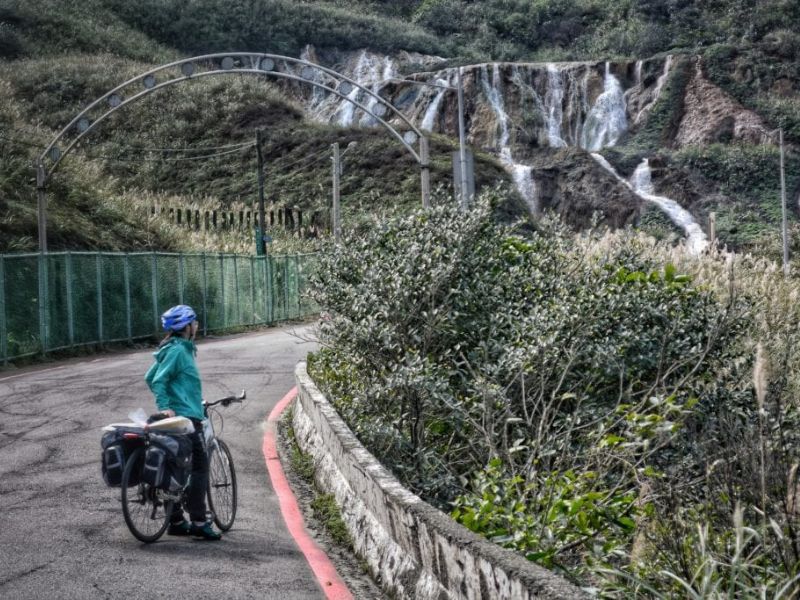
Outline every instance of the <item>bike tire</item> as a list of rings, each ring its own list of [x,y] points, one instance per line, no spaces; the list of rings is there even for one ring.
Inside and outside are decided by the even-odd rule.
[[[123,516],[130,531],[138,540],[147,543],[155,542],[163,535],[169,524],[172,507],[172,502],[158,499],[157,490],[147,484],[139,482],[138,478],[145,448],[136,448],[126,463],[121,482],[121,496]]]
[[[237,509],[238,495],[236,475],[232,456],[225,442],[218,439],[216,448],[212,449],[209,458],[209,470],[207,494],[209,507],[214,516],[214,522],[221,531],[228,531],[234,523]]]

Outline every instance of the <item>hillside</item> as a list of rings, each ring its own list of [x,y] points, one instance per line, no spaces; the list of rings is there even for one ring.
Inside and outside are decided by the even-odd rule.
[[[164,62],[202,53],[243,49],[297,56],[313,48],[311,59],[343,71],[398,103],[409,99],[409,88],[378,85],[372,75],[356,71],[366,49],[371,61],[389,60],[400,76],[435,82],[452,64],[478,65],[486,61],[548,62],[568,78],[570,61],[613,60],[612,72],[625,90],[629,123],[617,141],[600,151],[623,178],[630,178],[643,159],[649,159],[655,188],[685,207],[705,229],[711,212],[716,212],[719,239],[730,247],[762,250],[776,257],[775,233],[780,217],[774,129],[783,126],[788,143],[790,200],[800,192],[795,145],[800,139],[800,36],[795,31],[800,19],[798,4],[784,0],[715,2],[631,0],[619,3],[503,0],[469,2],[458,0],[327,2],[172,0],[62,2],[6,0],[0,8],[0,131],[3,136],[0,250],[35,248],[35,198],[29,165],[37,150],[82,107],[123,80]],[[226,77],[194,82],[161,91],[119,113],[91,135],[52,182],[52,248],[174,248],[218,242],[213,239],[192,240],[174,228],[142,219],[142,207],[160,201],[224,206],[236,201],[253,202],[255,191],[255,152],[253,146],[204,162],[142,151],[148,148],[211,148],[253,140],[256,128],[265,131],[268,197],[326,220],[330,182],[326,150],[332,142],[358,142],[347,154],[342,194],[349,225],[419,203],[418,172],[386,135],[372,128],[344,127],[335,110],[321,117],[311,95],[253,78]],[[524,213],[520,173],[529,173],[541,207],[558,211],[572,226],[584,227],[598,211],[610,225],[639,224],[658,236],[680,238],[680,231],[659,211],[635,198],[579,150],[564,155],[530,133],[544,124],[525,104],[508,107],[508,148],[515,161],[503,159],[500,122],[488,114],[487,88],[510,97],[514,74],[500,70],[499,86],[486,88],[475,74],[475,101],[466,118],[470,144],[488,153],[479,155],[476,168],[479,187],[516,179],[519,194],[506,211]],[[452,97],[443,101],[432,148],[433,185],[451,186],[449,152],[455,148]],[[757,116],[757,132],[749,136],[726,134],[725,120],[734,105]],[[582,126],[602,90],[602,67],[597,68],[600,80],[584,92],[581,122],[568,124],[569,91],[561,96],[562,127]],[[681,121],[691,112],[699,123],[705,113],[721,114],[719,131],[678,135]],[[645,120],[633,123],[631,95],[636,84],[654,95]],[[699,97],[691,78],[698,72],[729,100]],[[548,90],[536,82],[547,77],[544,67],[529,83],[546,105]],[[430,108],[435,95],[415,91],[412,104]],[[664,56],[674,57],[663,81],[659,83]],[[635,64],[646,65],[642,83],[634,81]],[[703,110],[686,110],[689,101],[699,103]],[[792,201],[792,227],[798,213]],[[250,247],[245,235],[238,246]]]

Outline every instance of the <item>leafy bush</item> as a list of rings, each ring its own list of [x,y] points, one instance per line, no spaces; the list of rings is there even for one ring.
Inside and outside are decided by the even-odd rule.
[[[650,578],[669,565],[665,552],[678,505],[695,508],[715,535],[725,536],[736,502],[770,513],[785,542],[764,544],[762,558],[781,578],[795,569],[776,549],[791,557],[791,519],[779,505],[787,490],[786,469],[798,452],[791,432],[797,405],[789,401],[798,377],[790,376],[761,421],[748,379],[752,363],[751,335],[774,335],[774,359],[790,360],[796,353],[776,337],[775,324],[764,326],[750,312],[762,302],[759,295],[738,293],[684,259],[671,265],[666,250],[636,235],[574,238],[551,223],[529,238],[493,222],[490,207],[496,196],[466,215],[446,206],[388,222],[322,257],[316,300],[330,314],[319,329],[323,349],[311,359],[311,372],[362,441],[402,482],[473,530],[579,581],[613,588],[617,581],[603,570],[623,569]],[[781,318],[781,326],[797,328],[800,318],[797,308]],[[764,447],[764,461],[754,463],[747,447]],[[758,473],[765,473],[766,487],[758,485]],[[636,572],[642,559],[652,566]]]

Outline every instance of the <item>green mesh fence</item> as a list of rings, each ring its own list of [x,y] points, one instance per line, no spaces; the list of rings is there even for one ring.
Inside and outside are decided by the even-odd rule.
[[[125,341],[161,334],[159,315],[177,303],[189,304],[197,311],[203,332],[266,324],[313,315],[318,310],[308,295],[309,276],[316,267],[316,257],[311,254],[284,256],[249,256],[216,254],[104,253],[69,252],[65,253],[0,255],[0,360],[5,363],[12,359],[89,344]]]

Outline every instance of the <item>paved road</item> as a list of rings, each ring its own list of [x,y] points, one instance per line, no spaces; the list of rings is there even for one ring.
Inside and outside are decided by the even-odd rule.
[[[154,404],[142,378],[151,361],[151,351],[128,352],[94,359],[75,360],[18,372],[0,372],[0,599],[200,598],[320,599],[325,597],[305,560],[287,532],[266,472],[262,449],[262,423],[272,407],[293,385],[293,365],[314,346],[303,338],[309,330],[282,329],[200,342],[198,358],[206,399],[216,399],[246,387],[249,400],[227,410],[223,437],[231,448],[239,476],[239,510],[234,527],[219,544],[166,536],[156,544],[144,545],[135,540],[124,525],[117,489],[106,488],[99,473],[100,428],[110,422],[125,420],[128,412],[141,406],[150,412]]]

